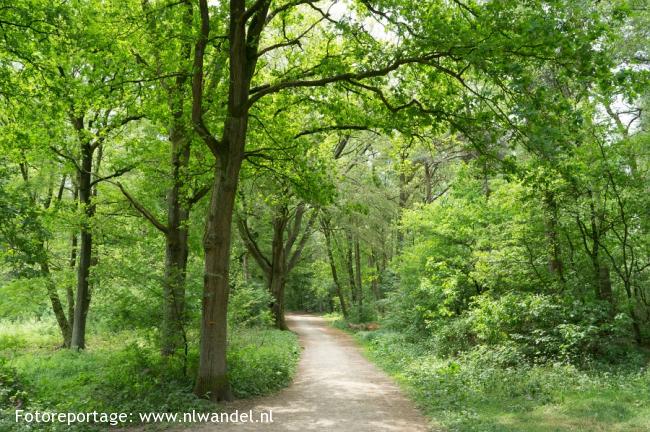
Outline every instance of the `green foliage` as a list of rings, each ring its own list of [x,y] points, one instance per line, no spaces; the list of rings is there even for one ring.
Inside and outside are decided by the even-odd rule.
[[[0,429],[21,431],[22,426],[13,421],[13,410],[17,407],[28,410],[47,410],[61,412],[165,412],[214,411],[216,407],[208,401],[198,398],[191,393],[198,352],[192,347],[187,370],[183,373],[184,363],[181,358],[164,359],[160,357],[155,343],[146,342],[135,332],[123,331],[108,338],[92,337],[90,344],[96,348],[83,352],[64,350],[51,351],[56,339],[56,335],[50,325],[36,323],[30,326],[13,324],[11,331],[20,336],[12,338],[10,333],[0,332],[0,356],[9,359],[0,362]],[[292,333],[260,328],[247,328],[233,332],[228,354],[230,369],[234,392],[239,398],[267,394],[288,385],[294,374],[299,356],[298,338]],[[79,425],[77,430],[88,430],[93,425]],[[59,430],[68,430],[64,424]]]
[[[44,278],[32,278],[28,279],[20,278],[11,281],[5,284],[0,284],[0,315],[6,319],[27,319],[33,317],[38,317],[47,312],[47,297],[44,285],[49,282]]]
[[[235,333],[233,340],[229,348],[228,361],[231,369],[230,377],[234,392],[237,397],[247,397],[263,395],[276,391],[286,386],[290,383],[296,368],[300,352],[297,336],[293,333],[285,331],[255,329]]]
[[[25,406],[29,403],[29,397],[22,384],[19,380],[15,369],[7,365],[4,360],[0,359],[0,413]]]
[[[267,326],[272,324],[272,317],[270,313],[269,306],[273,300],[271,295],[266,287],[260,284],[253,282],[244,283],[242,282],[233,289],[231,295],[231,299],[229,303],[229,323],[233,326]]]
[[[439,427],[460,431],[529,431],[586,430],[645,431],[650,417],[650,393],[647,389],[650,382],[650,375],[646,368],[631,365],[613,372],[608,369],[580,370],[568,364],[528,365],[515,346],[479,347],[455,359],[444,359],[431,354],[431,345],[426,342],[411,343],[401,334],[387,331],[360,332],[357,337],[363,344],[369,356],[401,383]]]

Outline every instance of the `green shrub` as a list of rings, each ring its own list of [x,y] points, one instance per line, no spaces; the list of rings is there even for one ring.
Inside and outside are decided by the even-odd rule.
[[[234,287],[230,297],[228,313],[229,323],[234,326],[261,326],[270,325],[274,322],[269,309],[269,304],[273,301],[272,296],[264,286],[254,283],[242,283]]]
[[[28,395],[18,377],[15,369],[8,366],[5,361],[0,360],[0,412],[25,406],[28,402]]]
[[[368,356],[397,379],[441,429],[453,431],[500,432],[579,430],[622,430],[646,431],[650,412],[650,370],[632,365],[608,369],[596,368],[582,370],[572,365],[563,363],[532,365],[516,343],[512,342],[491,346],[479,345],[454,358],[441,358],[434,354],[435,348],[429,340],[412,340],[397,332],[381,330],[373,332],[358,332],[355,337],[365,346]]]
[[[52,337],[41,340],[30,332],[49,329],[51,323],[41,323],[39,327],[35,325],[21,327],[15,338],[8,338],[1,332],[2,340],[12,342],[11,351],[0,345],[0,352],[11,352],[11,361],[0,364],[0,408],[13,414],[13,409],[20,404],[22,409],[64,412],[163,412],[214,411],[215,407],[211,402],[197,398],[191,393],[198,360],[194,338],[187,365],[180,356],[170,359],[161,358],[154,340],[140,337],[140,333],[124,331],[111,337],[91,335],[88,350],[81,352],[62,349],[53,350]],[[266,394],[288,385],[293,376],[299,355],[299,345],[295,334],[272,329],[243,328],[232,331],[228,357],[232,384],[235,395],[241,397]],[[13,431],[36,430],[60,431],[75,430],[85,431],[94,430],[92,425],[79,425],[77,429],[60,426],[34,427],[34,425],[14,424],[12,415],[4,415],[0,420],[0,429]],[[16,343],[19,339],[26,343]]]
[[[294,333],[275,330],[251,329],[238,332],[234,337],[229,349],[228,356],[231,383],[236,397],[247,397],[265,394],[275,391],[288,385],[293,377],[300,353],[297,337]]]

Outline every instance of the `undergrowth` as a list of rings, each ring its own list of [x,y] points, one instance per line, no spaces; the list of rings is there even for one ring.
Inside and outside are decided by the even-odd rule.
[[[15,410],[62,412],[163,412],[214,411],[219,409],[215,405],[192,395],[193,380],[199,355],[194,348],[190,350],[187,365],[179,359],[163,360],[152,342],[127,331],[109,336],[92,335],[89,341],[89,350],[78,352],[59,348],[56,328],[49,323],[30,322],[21,324],[4,323],[0,328],[0,431],[15,431],[38,430],[57,431],[78,430],[83,431],[102,430],[102,426],[83,424],[75,428],[65,425],[29,425],[15,422]],[[239,398],[268,394],[288,385],[292,379],[299,355],[298,339],[293,333],[264,328],[243,328],[232,331],[228,354],[230,377],[235,396]]]
[[[635,362],[628,365],[614,365],[596,364],[578,367],[568,363],[530,364],[504,348],[478,346],[465,353],[444,357],[436,355],[430,340],[410,340],[400,333],[384,329],[356,332],[356,338],[363,346],[368,357],[396,379],[427,415],[436,429],[464,432],[495,432],[608,431],[635,432],[650,431],[650,372],[647,366]],[[336,327],[349,330],[345,322],[330,316],[330,322]]]

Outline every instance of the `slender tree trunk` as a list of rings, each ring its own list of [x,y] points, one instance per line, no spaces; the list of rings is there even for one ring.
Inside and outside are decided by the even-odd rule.
[[[348,312],[345,297],[343,293],[342,287],[339,279],[334,259],[332,246],[331,235],[329,228],[325,222],[322,222],[322,227],[326,242],[326,248],[328,259],[330,266],[332,277],[340,304],[342,315],[343,313],[344,318],[348,319]]]
[[[425,185],[425,203],[431,203],[433,200],[432,186],[433,180],[431,170],[431,166],[429,162],[424,162]]]
[[[53,311],[63,338],[63,347],[70,347],[70,338],[71,334],[70,329],[70,324],[66,316],[64,309],[57,291],[56,286],[52,278],[47,260],[43,259],[40,264],[42,274],[46,280],[46,287]]]
[[[353,305],[358,306],[358,301],[357,292],[355,279],[353,253],[353,245],[352,236],[350,232],[346,230],[346,240],[347,244],[346,253],[346,259],[345,261],[352,300]]]
[[[165,279],[163,285],[164,312],[161,335],[161,353],[165,356],[173,354],[185,344],[184,330],[185,316],[185,289],[186,269],[188,256],[187,233],[186,228],[171,229],[166,238],[166,250]]]
[[[400,219],[403,212],[407,205],[408,200],[407,183],[407,175],[403,172],[399,174],[399,205]],[[404,233],[402,229],[398,227],[396,234],[396,255],[399,255],[403,248],[404,244]]]
[[[362,320],[363,314],[363,288],[362,281],[361,266],[360,247],[359,240],[357,236],[355,236],[354,244],[355,256],[355,279],[357,292],[358,304],[357,303],[358,309],[359,320]]]
[[[629,278],[624,278],[623,282],[627,297],[628,301],[628,311],[630,316],[632,320],[632,325],[633,335],[636,342],[640,345],[643,341],[638,317],[635,309],[634,302],[634,298],[631,285]]]
[[[548,257],[548,268],[550,273],[556,276],[559,281],[563,284],[565,283],[564,270],[563,263],[561,259],[561,252],[558,234],[558,214],[557,203],[554,196],[551,192],[547,192],[544,197],[544,201],[547,208],[547,214],[545,219],[546,229],[546,237],[548,242],[548,246],[550,250]]]
[[[71,344],[71,348],[76,349],[85,349],[85,344],[86,322],[87,314],[91,296],[89,283],[90,269],[92,265],[92,253],[93,239],[90,224],[92,218],[94,214],[94,206],[92,202],[92,191],[91,178],[93,155],[93,149],[90,143],[86,142],[82,144],[82,157],[81,172],[79,172],[79,200],[84,212],[84,219],[82,223],[80,238],[78,271],[77,274],[77,287]]]
[[[244,252],[242,255],[241,259],[242,275],[243,280],[245,283],[249,281],[250,277],[249,271],[248,256],[248,252]]]
[[[184,183],[184,169],[189,165],[190,149],[189,143],[183,128],[176,123],[170,130],[170,138],[172,159],[171,163],[173,184],[167,195],[167,201],[168,207],[167,216],[165,276],[163,287],[163,298],[164,304],[161,334],[161,352],[163,356],[170,356],[186,344],[185,331],[185,289],[186,271],[188,256],[188,232],[186,224],[189,216],[189,204],[182,199],[182,187]]]
[[[599,283],[600,291],[602,299],[612,304],[614,300],[613,295],[611,279],[609,266],[605,263],[602,263],[599,270]]]
[[[74,323],[75,294],[74,288],[72,284],[68,284],[66,288],[66,295],[68,315],[69,326],[68,331],[69,333],[67,337],[70,341],[72,337],[72,331]],[[71,247],[70,254],[69,267],[73,272],[76,267],[77,263],[77,249],[78,245],[76,233],[71,233]],[[75,192],[75,200],[76,198],[76,190]],[[69,344],[66,346],[69,347]]]
[[[272,242],[271,259],[271,267],[268,275],[269,287],[270,292],[273,297],[272,311],[275,321],[275,326],[281,330],[288,330],[285,320],[284,313],[284,290],[287,272],[286,254],[284,242],[284,235],[288,222],[288,217],[286,207],[279,210],[278,214],[274,217],[273,224],[274,233]]]
[[[373,250],[370,255],[369,262],[369,266],[376,269],[376,275],[372,278],[371,287],[373,295],[376,301],[381,299],[381,295],[380,291],[379,284],[381,273],[380,265],[379,260],[377,260],[375,251]]]

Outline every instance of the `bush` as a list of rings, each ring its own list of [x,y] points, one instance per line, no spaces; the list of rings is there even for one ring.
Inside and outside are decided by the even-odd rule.
[[[357,337],[366,348],[368,355],[402,384],[441,430],[493,432],[533,430],[537,431],[564,430],[624,430],[645,431],[650,413],[650,393],[642,389],[650,388],[650,370],[633,366],[615,369],[597,369],[581,370],[574,366],[561,363],[541,365],[531,365],[519,346],[512,342],[494,346],[477,346],[454,358],[440,358],[432,353],[431,340],[410,341],[402,334],[384,330],[372,332],[358,332]]]
[[[609,361],[616,361],[616,357],[622,354],[617,347],[630,346],[629,340],[626,336],[624,314],[613,320],[609,317],[606,305],[593,302],[588,304],[552,295],[524,293],[508,293],[497,298],[488,294],[477,297],[467,315],[471,329],[471,333],[476,335],[476,343],[490,346],[515,346],[517,350],[528,359],[540,363],[558,361],[569,363],[583,363],[594,358],[605,358]]]
[[[235,285],[232,292],[229,303],[228,316],[229,323],[234,326],[259,326],[272,325],[273,319],[268,306],[273,300],[271,295],[265,287],[259,284],[253,283],[242,284]]]
[[[251,329],[238,332],[234,337],[229,349],[228,356],[231,383],[236,397],[250,397],[270,393],[288,385],[293,377],[300,353],[297,336],[293,333],[285,331],[258,329]]]
[[[54,339],[50,337],[40,342],[30,333],[19,333],[26,345],[13,344],[10,351],[0,345],[0,354],[9,352],[10,362],[0,363],[0,409],[12,411],[20,404],[21,409],[63,412],[164,412],[215,411],[215,404],[192,395],[193,381],[198,363],[198,355],[194,343],[186,364],[181,357],[162,359],[153,341],[140,338],[133,332],[123,332],[110,338],[99,339],[92,335],[89,350],[79,352],[63,349],[52,351]],[[230,376],[235,396],[242,397],[265,394],[283,388],[291,381],[299,356],[299,345],[295,334],[272,329],[244,328],[233,331],[228,353]],[[0,419],[0,429],[13,431],[34,430],[34,425],[15,424],[12,416],[5,416],[5,420]],[[55,427],[50,425],[37,430],[73,430],[64,425]],[[92,425],[84,424],[75,429],[85,431],[94,430]],[[33,331],[40,330],[35,326],[28,326]],[[41,322],[40,331],[46,327]]]
[[[0,412],[6,410],[12,410],[27,405],[28,400],[28,396],[21,383],[14,368],[8,366],[5,361],[0,360]]]

